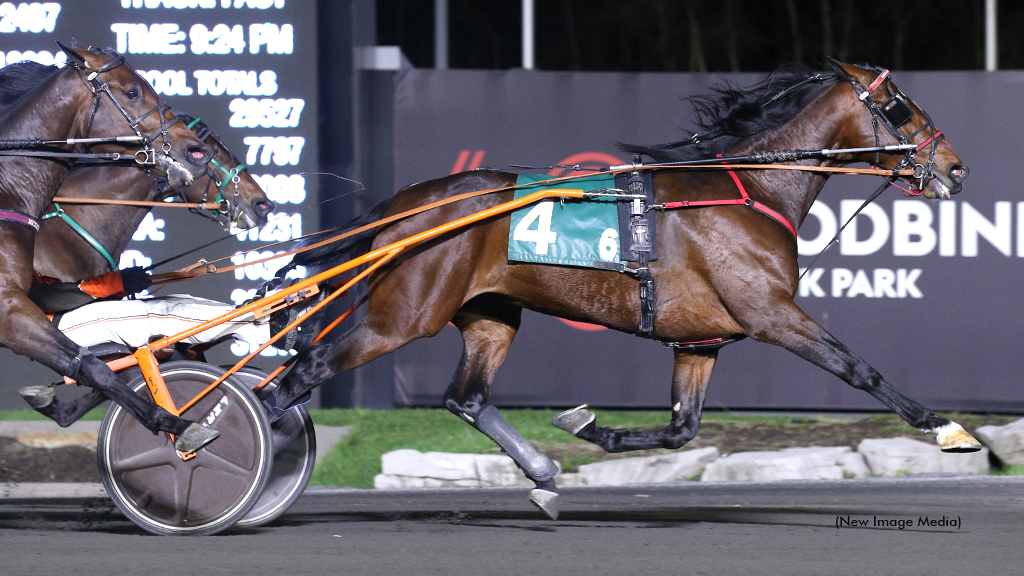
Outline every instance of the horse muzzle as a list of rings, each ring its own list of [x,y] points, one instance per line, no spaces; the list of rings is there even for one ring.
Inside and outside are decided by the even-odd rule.
[[[156,163],[157,167],[164,171],[170,188],[179,188],[191,185],[195,178],[190,170],[178,162],[168,155],[157,154]]]
[[[954,164],[944,173],[934,173],[923,188],[923,194],[925,198],[947,200],[962,190],[962,182],[967,178],[969,171],[967,167],[961,164]]]

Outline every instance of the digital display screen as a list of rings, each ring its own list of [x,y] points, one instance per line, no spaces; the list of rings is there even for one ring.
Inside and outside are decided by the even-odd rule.
[[[176,111],[200,117],[240,160],[278,207],[266,226],[258,230],[226,231],[222,225],[180,209],[156,208],[144,220],[121,258],[120,267],[146,266],[222,237],[231,237],[154,270],[161,273],[191,265],[199,259],[230,258],[219,265],[242,264],[283,252],[289,245],[243,252],[318,230],[318,194],[316,178],[302,173],[317,171],[317,62],[316,3],[293,0],[74,0],[57,2],[0,2],[0,66],[26,60],[60,65],[66,58],[55,42],[114,47]],[[228,303],[243,302],[287,260],[281,259],[167,286],[157,294],[189,293]],[[218,345],[208,356],[212,363],[233,362],[249,351],[246,344]],[[255,366],[275,366],[289,353],[269,347]]]

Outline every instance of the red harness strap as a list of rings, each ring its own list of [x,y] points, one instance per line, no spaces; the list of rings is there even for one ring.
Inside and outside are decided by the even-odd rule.
[[[732,170],[727,170],[737,187],[741,195],[740,199],[711,200],[707,201],[691,201],[669,202],[664,203],[663,208],[670,209],[710,206],[737,205],[742,204],[749,205],[755,210],[774,220],[788,229],[796,240],[797,232],[794,226],[779,213],[767,206],[750,198],[737,174]],[[722,153],[716,155],[722,158]]]

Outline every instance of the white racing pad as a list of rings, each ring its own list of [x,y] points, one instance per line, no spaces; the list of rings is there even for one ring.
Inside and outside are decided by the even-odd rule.
[[[171,295],[167,296],[132,300],[95,302],[68,312],[59,320],[58,329],[79,345],[87,347],[107,342],[117,342],[132,348],[137,348],[147,345],[153,336],[172,336],[234,310],[232,305],[188,295]],[[191,344],[202,344],[218,340],[226,336],[258,346],[270,338],[269,321],[255,321],[250,314],[213,327],[181,341]]]

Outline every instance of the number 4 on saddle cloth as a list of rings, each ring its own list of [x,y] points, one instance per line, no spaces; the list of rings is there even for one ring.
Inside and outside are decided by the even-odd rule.
[[[512,212],[508,245],[508,259],[512,261],[594,268],[621,270],[625,261],[639,262],[641,258],[635,249],[649,249],[646,261],[656,260],[656,235],[654,218],[646,218],[647,235],[637,243],[632,237],[630,203],[610,197],[584,200],[547,200]],[[585,176],[550,184],[528,186],[535,182],[550,180],[551,176],[539,174],[521,174],[517,179],[514,197],[519,198],[539,190],[561,189],[611,193],[626,190],[626,181],[630,174]],[[639,173],[647,196],[645,206],[653,204],[651,177],[648,173]],[[624,256],[621,246],[621,238],[629,239]]]

